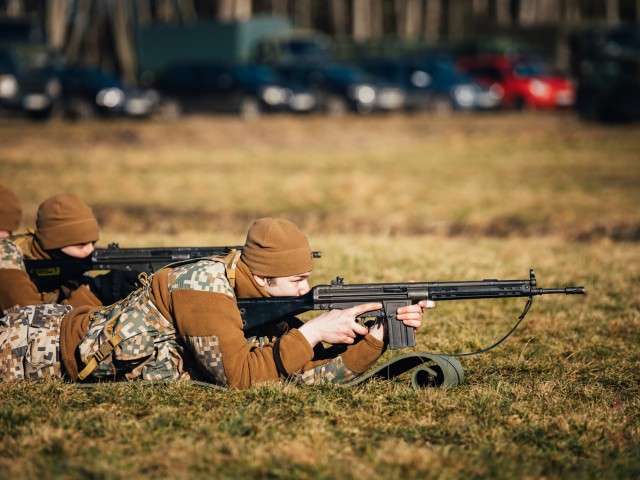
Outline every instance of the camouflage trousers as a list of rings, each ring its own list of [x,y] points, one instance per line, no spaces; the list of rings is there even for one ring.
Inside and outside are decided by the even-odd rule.
[[[60,337],[60,325],[63,318],[73,307],[54,304],[45,304],[20,308],[0,318],[0,380],[42,379],[48,377],[58,377],[62,376],[59,345]]]

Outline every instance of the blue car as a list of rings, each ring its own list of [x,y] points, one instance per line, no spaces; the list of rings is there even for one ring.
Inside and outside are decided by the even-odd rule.
[[[331,116],[339,116],[349,112],[361,114],[367,114],[373,112],[392,112],[404,109],[406,94],[405,90],[395,82],[382,79],[368,73],[357,66],[338,62],[300,62],[277,65],[275,69],[285,78],[302,83],[307,87],[320,93],[321,111]]]
[[[66,65],[57,72],[62,87],[61,104],[61,110],[65,117],[77,120],[86,120],[98,117],[148,117],[153,113],[160,100],[158,93],[151,89],[128,87],[118,76],[97,67],[81,65]]]
[[[55,56],[44,47],[37,45],[22,45],[14,47],[0,47],[0,114],[11,116],[23,116],[36,119],[45,119],[49,117],[56,107],[59,101],[61,93],[61,85],[54,72],[54,62]]]
[[[294,113],[305,113],[313,111],[319,105],[314,92],[279,76],[274,70],[266,66],[253,64],[239,64],[224,62],[186,62],[172,65],[158,75],[155,86],[168,101],[174,102],[177,109],[184,113],[232,113],[246,119],[258,117],[263,113],[285,112]]]
[[[445,115],[455,111],[466,111],[482,109],[493,109],[498,107],[500,98],[492,91],[477,84],[469,77],[460,73],[456,70],[453,58],[447,54],[437,53],[431,53],[416,56],[395,58],[391,57],[369,58],[362,61],[361,65],[365,70],[386,80],[400,83],[407,90],[406,110],[411,111],[427,110],[438,115]]]

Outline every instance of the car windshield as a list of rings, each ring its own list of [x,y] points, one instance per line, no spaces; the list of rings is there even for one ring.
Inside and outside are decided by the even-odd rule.
[[[327,78],[354,83],[366,82],[370,80],[369,76],[361,70],[349,66],[341,65],[332,65],[326,69],[325,74]]]
[[[326,55],[326,47],[323,43],[316,39],[292,39],[285,43],[286,49],[292,56],[299,57],[321,57]]]
[[[281,80],[277,72],[267,67],[243,65],[238,67],[235,72],[238,78],[241,82],[254,81],[256,80],[261,83],[279,83]]]
[[[549,74],[549,70],[542,62],[533,60],[528,60],[524,61],[520,61],[514,64],[513,68],[514,74],[520,77],[537,77],[547,75]]]
[[[610,33],[607,38],[607,48],[610,50],[629,50],[637,53],[640,52],[640,31],[629,29],[619,30]]]
[[[104,87],[122,87],[122,82],[116,75],[96,68],[77,66],[69,66],[65,71],[65,76],[70,77],[83,78],[87,83]]]
[[[444,81],[453,82],[460,79],[461,74],[457,71],[453,60],[447,56],[436,56],[438,57],[427,58],[423,60],[423,66],[426,71],[443,80]]]
[[[3,71],[15,70],[17,67],[17,61],[14,55],[7,51],[0,51],[0,69]]]

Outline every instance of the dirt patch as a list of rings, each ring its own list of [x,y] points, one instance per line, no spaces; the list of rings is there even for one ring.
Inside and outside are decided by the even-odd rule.
[[[351,218],[338,214],[309,215],[292,213],[285,216],[299,225],[309,234],[324,233],[386,235],[424,235],[435,234],[453,237],[467,237],[471,238],[484,237],[503,238],[549,236],[560,236],[571,241],[589,242],[606,239],[617,242],[640,242],[640,224],[618,223],[588,223],[561,225],[546,223],[529,223],[521,219],[513,217],[496,219],[486,223],[422,223],[417,225],[413,223],[384,225],[374,218]],[[100,205],[93,208],[101,225],[105,228],[133,233],[144,233],[155,232],[166,235],[173,235],[186,230],[217,230],[232,233],[243,233],[254,219],[264,215],[258,212],[250,213],[233,213],[211,212],[200,210],[178,210],[155,207],[134,206],[120,207]]]

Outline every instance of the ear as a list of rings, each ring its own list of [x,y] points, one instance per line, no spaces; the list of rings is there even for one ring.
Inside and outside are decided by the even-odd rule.
[[[253,276],[256,283],[261,287],[263,287],[267,285],[267,280],[265,276],[261,276],[257,275],[254,274]]]

